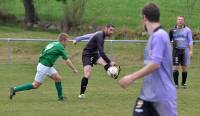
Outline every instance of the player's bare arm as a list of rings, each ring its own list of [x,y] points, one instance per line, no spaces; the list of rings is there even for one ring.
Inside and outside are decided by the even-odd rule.
[[[76,74],[78,71],[73,64],[70,59],[67,59],[65,62]]]
[[[193,45],[190,45],[189,48],[189,52],[190,58],[192,56],[193,52]]]
[[[77,41],[76,40],[72,40],[73,44],[77,44]]]
[[[160,65],[153,62],[151,62],[145,66],[141,69],[136,72],[135,72],[131,74],[129,74],[123,77],[119,82],[120,86],[125,89],[126,88],[133,82],[136,80],[141,78],[145,76],[146,75],[150,74],[151,73],[160,67]]]

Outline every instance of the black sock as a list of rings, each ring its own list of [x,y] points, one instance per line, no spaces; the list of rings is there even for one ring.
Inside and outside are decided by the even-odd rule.
[[[186,84],[187,74],[187,72],[182,72],[182,85]]]
[[[110,64],[106,64],[104,67],[104,68],[107,72],[108,69],[111,65]]]
[[[178,85],[178,78],[179,74],[178,70],[174,70],[173,74],[175,85]]]
[[[80,94],[84,94],[87,87],[88,82],[88,78],[84,77],[83,76],[81,83],[81,87]]]

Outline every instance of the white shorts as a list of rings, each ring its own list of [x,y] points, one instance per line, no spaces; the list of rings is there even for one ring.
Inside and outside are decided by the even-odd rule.
[[[53,67],[48,67],[40,63],[38,63],[37,67],[37,71],[35,77],[35,81],[40,82],[38,83],[43,83],[43,82],[46,77],[46,75],[50,76],[57,73],[56,69]]]

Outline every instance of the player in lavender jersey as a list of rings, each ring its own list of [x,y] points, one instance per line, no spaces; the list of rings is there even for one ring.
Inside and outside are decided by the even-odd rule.
[[[190,57],[192,56],[193,42],[192,37],[192,33],[190,29],[186,26],[185,25],[184,20],[184,16],[178,16],[177,19],[177,23],[175,27],[175,28],[172,29],[169,34],[170,35],[170,39],[173,43],[173,71],[174,69],[173,73],[174,81],[176,85],[177,89],[179,85],[178,80],[179,73],[178,68],[179,70],[179,65],[181,65],[182,71],[182,82],[181,84],[183,88],[186,88],[186,81],[188,72],[187,71],[187,67],[190,63]]]
[[[144,62],[145,66],[139,70],[130,74],[124,76],[119,82],[119,83],[122,88],[126,88],[132,83],[138,79],[144,77],[143,86],[141,90],[141,92],[138,98],[134,107],[132,115],[135,116],[177,116],[176,99],[176,89],[174,83],[173,85],[172,68],[172,56],[170,43],[168,33],[161,27],[160,22],[160,12],[158,6],[153,3],[148,3],[150,4],[145,5],[143,9],[142,8],[143,23],[145,28],[149,35],[148,43],[144,52]]]

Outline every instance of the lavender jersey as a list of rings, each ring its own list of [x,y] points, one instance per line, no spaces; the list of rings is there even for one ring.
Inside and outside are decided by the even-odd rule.
[[[172,29],[170,32],[170,38],[173,42],[173,47],[177,49],[177,50],[180,49],[184,49],[184,55],[185,61],[185,65],[189,65],[190,63],[189,47],[190,46],[193,44],[192,33],[190,29],[190,27],[189,29],[186,25],[185,27],[180,29],[176,28]]]
[[[176,100],[176,89],[173,82],[172,77],[172,58],[171,47],[168,34],[161,28],[158,28],[151,34],[150,35],[146,48],[144,52],[144,63],[145,65],[149,63],[150,61],[161,66],[150,74],[144,77],[143,86],[139,97],[144,100],[152,102],[156,102],[166,100],[164,101]]]
[[[185,27],[180,29],[176,28],[172,29],[172,39],[174,43],[174,47],[180,49],[184,49],[189,48],[187,47],[193,44],[192,36],[192,33],[190,29],[190,27],[189,29],[186,25]]]

